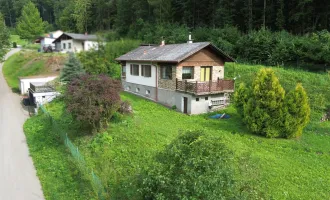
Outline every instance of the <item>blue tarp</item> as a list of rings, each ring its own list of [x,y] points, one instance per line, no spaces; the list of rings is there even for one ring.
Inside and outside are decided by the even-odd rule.
[[[224,119],[228,119],[231,117],[229,115],[225,114],[217,114],[212,116],[211,116],[208,118],[215,119],[221,119],[219,118]]]

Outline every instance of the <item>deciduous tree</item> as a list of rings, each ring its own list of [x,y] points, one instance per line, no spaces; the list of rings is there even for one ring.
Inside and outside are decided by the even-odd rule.
[[[1,61],[6,52],[6,47],[7,49],[9,45],[9,41],[10,35],[9,31],[6,26],[4,20],[3,16],[0,12],[0,61]]]

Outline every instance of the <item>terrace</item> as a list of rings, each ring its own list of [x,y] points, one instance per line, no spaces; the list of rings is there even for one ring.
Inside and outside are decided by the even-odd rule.
[[[180,80],[176,79],[176,90],[178,91],[190,93],[197,95],[212,94],[222,93],[227,92],[234,92],[234,87],[235,81],[233,80],[227,80],[219,79],[216,81],[211,81],[201,82],[195,81],[193,82],[185,80]]]

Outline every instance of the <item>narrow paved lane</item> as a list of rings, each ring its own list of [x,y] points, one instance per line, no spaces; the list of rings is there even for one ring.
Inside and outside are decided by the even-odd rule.
[[[23,125],[29,114],[21,108],[20,103],[20,99],[19,95],[12,93],[11,89],[8,86],[3,76],[2,69],[2,65],[0,62],[0,139],[0,200],[35,200],[44,199],[40,183],[33,165],[32,159],[29,154],[25,136],[23,132]],[[19,51],[19,49],[14,49],[7,54],[7,58],[13,54]]]

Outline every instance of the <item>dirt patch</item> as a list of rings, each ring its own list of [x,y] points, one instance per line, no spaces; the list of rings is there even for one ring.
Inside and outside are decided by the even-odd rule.
[[[52,56],[47,58],[46,63],[47,71],[53,72],[57,72],[61,70],[59,69],[62,69],[65,63],[66,57],[62,56]]]

